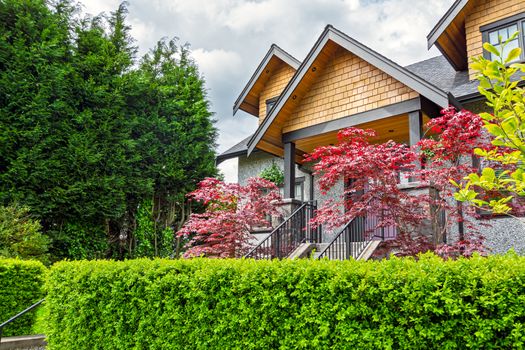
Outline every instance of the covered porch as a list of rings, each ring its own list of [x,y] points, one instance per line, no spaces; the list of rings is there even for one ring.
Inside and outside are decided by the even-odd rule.
[[[310,153],[317,147],[338,144],[337,135],[340,130],[350,127],[355,127],[363,129],[374,129],[378,135],[373,141],[379,143],[383,143],[390,140],[412,146],[418,143],[426,133],[424,126],[431,118],[439,115],[440,108],[423,97],[418,98],[338,119],[332,120],[282,134],[284,166],[284,198],[295,198],[296,181],[295,170],[295,164],[302,164],[302,155]]]

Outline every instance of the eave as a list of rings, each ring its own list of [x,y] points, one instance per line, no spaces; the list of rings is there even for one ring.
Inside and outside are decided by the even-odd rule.
[[[427,36],[427,42],[429,50],[434,44],[457,71],[463,70],[468,68],[468,60],[466,43],[465,24],[466,14],[475,3],[471,0],[456,0]]]

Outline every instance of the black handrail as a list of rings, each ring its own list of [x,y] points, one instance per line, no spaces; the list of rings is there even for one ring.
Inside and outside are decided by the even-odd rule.
[[[359,216],[350,220],[320,253],[317,258],[320,259],[327,257],[331,260],[344,260],[352,258],[356,259],[360,256],[371,241],[377,238],[384,240],[386,237],[385,227],[378,227],[379,219],[375,216]],[[388,232],[390,228],[386,228]]]
[[[313,227],[309,224],[314,215],[317,208],[315,201],[304,202],[298,209],[297,209],[284,221],[279,225],[263,240],[248,253],[247,253],[244,258],[265,259],[284,258],[289,256],[299,245],[307,241],[315,243],[320,242],[320,227]]]
[[[0,324],[0,344],[2,338],[3,328],[10,323],[14,321],[28,312],[32,310],[37,307],[45,301],[45,298],[44,298],[17,314],[6,321]]]

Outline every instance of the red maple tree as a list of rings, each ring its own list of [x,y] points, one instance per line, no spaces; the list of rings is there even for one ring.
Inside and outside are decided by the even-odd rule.
[[[483,238],[479,233],[478,225],[474,224],[471,219],[479,216],[473,207],[466,207],[460,202],[455,201],[453,196],[457,188],[456,184],[462,183],[468,174],[478,172],[478,168],[473,165],[473,158],[475,148],[486,148],[491,146],[488,137],[483,131],[483,119],[478,115],[466,110],[457,111],[453,106],[442,110],[440,116],[429,121],[426,125],[430,133],[429,137],[421,140],[418,144],[422,167],[414,172],[413,176],[432,189],[432,195],[425,199],[429,203],[433,215],[430,216],[434,230],[434,243],[437,253],[444,256],[462,255],[469,256],[475,251],[483,252]],[[457,239],[451,240],[450,233],[452,229],[457,229]],[[443,222],[438,222],[440,218],[444,218]],[[447,215],[439,215],[442,211]]]
[[[259,178],[250,178],[247,185],[230,184],[214,178],[207,178],[199,183],[199,188],[188,195],[192,199],[204,204],[206,210],[202,213],[192,214],[186,223],[176,235],[189,239],[184,257],[196,257],[200,256],[224,258],[242,257],[251,246],[252,237],[249,230],[253,227],[268,226],[267,216],[278,215],[276,201],[281,199],[278,189],[273,182]]]
[[[343,195],[338,199],[327,201],[319,209],[313,223],[330,228],[336,228],[359,216],[373,216],[379,219],[375,228],[395,226],[398,233],[397,239],[389,243],[391,248],[395,248],[399,255],[414,255],[425,250],[435,250],[445,256],[482,250],[481,237],[474,235],[465,236],[465,232],[460,232],[459,239],[452,245],[443,244],[445,234],[454,223],[459,223],[460,228],[465,220],[462,206],[458,206],[453,198],[455,187],[449,180],[460,182],[466,175],[476,170],[469,161],[475,147],[484,147],[482,132],[482,121],[480,117],[468,111],[457,111],[451,107],[443,110],[441,116],[430,121],[427,126],[430,131],[430,138],[424,139],[415,147],[411,147],[391,141],[378,144],[371,143],[371,139],[377,136],[373,130],[363,130],[356,128],[349,128],[339,132],[337,145],[319,147],[305,157],[305,161],[313,163],[314,175],[320,176],[319,185],[321,191],[326,194],[338,181],[344,181],[347,185]],[[423,190],[424,194],[410,194],[400,184],[400,176],[408,177],[418,182],[413,184]],[[428,229],[429,222],[436,233],[432,239],[421,233],[424,226]],[[446,222],[439,223],[442,211],[446,212]],[[422,167],[416,166],[418,162],[422,163]],[[429,186],[432,190],[432,196],[428,190]]]
[[[408,146],[390,141],[380,144],[371,143],[370,139],[377,136],[375,131],[350,127],[339,132],[337,145],[319,147],[305,157],[305,162],[312,162],[313,174],[319,177],[319,185],[321,192],[325,194],[339,181],[344,181],[347,185],[341,198],[327,201],[318,209],[314,224],[321,224],[330,229],[337,228],[357,216],[372,215],[379,218],[377,227],[386,227],[394,225],[398,227],[407,227],[411,225],[418,225],[424,217],[416,198],[406,193],[398,186],[400,172],[412,170],[418,155]]]

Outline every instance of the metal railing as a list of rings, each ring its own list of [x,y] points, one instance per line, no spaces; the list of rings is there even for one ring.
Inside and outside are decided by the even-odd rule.
[[[305,202],[297,209],[284,221],[273,230],[270,234],[248,253],[244,256],[247,258],[260,259],[268,259],[283,258],[287,257],[298,248],[300,244],[307,242],[317,243],[321,240],[320,227],[313,227],[309,224],[317,208],[316,201]]]
[[[0,342],[1,344],[2,335],[4,327],[8,325],[10,323],[14,321],[28,312],[34,309],[44,302],[45,300],[46,299],[41,299],[41,300],[32,305],[4,322],[0,324]]]
[[[344,260],[352,258],[356,259],[360,256],[371,241],[376,239],[385,240],[396,238],[396,229],[394,226],[388,227],[377,227],[379,223],[379,217],[370,215],[356,217],[350,220],[320,253],[318,259],[326,257],[332,260]]]

